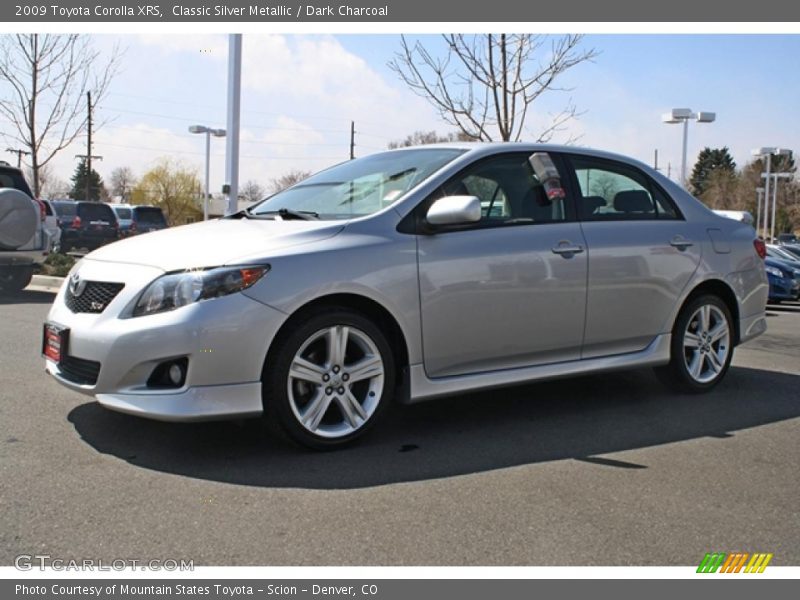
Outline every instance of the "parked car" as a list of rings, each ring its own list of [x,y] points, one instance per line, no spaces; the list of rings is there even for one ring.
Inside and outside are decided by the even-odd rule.
[[[168,227],[167,221],[161,208],[153,206],[140,205],[132,206],[132,228],[135,233],[141,234],[160,230]]]
[[[21,291],[30,283],[36,264],[41,262],[56,242],[44,226],[46,219],[45,205],[40,201],[35,200],[21,170],[4,161],[0,161],[0,293],[13,293]]]
[[[780,249],[800,259],[800,245],[794,244],[781,244]]]
[[[689,393],[706,392],[724,379],[736,345],[765,332],[768,283],[763,264],[765,249],[751,226],[716,215],[672,181],[640,162],[609,153],[569,147],[517,143],[436,145],[377,153],[332,167],[232,216],[122,240],[88,254],[71,272],[46,318],[43,347],[47,372],[68,388],[93,396],[107,408],[157,419],[184,421],[269,415],[297,442],[316,448],[334,448],[353,441],[370,428],[393,399],[409,402],[544,379],[652,365],[667,384]],[[494,212],[491,199],[504,198],[501,215]]]
[[[769,294],[768,298],[769,302],[776,303],[786,300],[793,301],[800,298],[800,269],[794,267],[792,263],[778,259],[767,257],[765,260],[765,269],[769,282]]]
[[[791,233],[780,233],[777,237],[777,244],[796,244],[800,243],[800,241],[795,234]]]
[[[114,212],[117,219],[119,230],[119,238],[127,237],[132,234],[131,227],[133,222],[132,217],[132,207],[128,204],[116,203],[118,204],[108,204]]]
[[[792,267],[800,269],[800,257],[797,256],[787,251],[783,246],[768,244],[766,246],[767,257],[778,259],[790,263]]]
[[[58,217],[50,200],[40,200],[40,201],[44,208],[45,216],[43,223],[44,230],[51,240],[51,250],[54,252],[60,252],[60,247],[61,229],[58,222]]]
[[[75,249],[83,249],[92,250],[119,238],[119,226],[114,212],[108,204],[98,202],[63,200],[54,200],[52,204],[57,213],[61,230],[61,246],[63,253]]]
[[[733,219],[752,226],[754,222],[753,216],[750,212],[746,211],[722,210],[714,210],[715,213],[721,216]]]
[[[115,213],[119,221],[120,229],[120,237],[127,237],[133,235],[160,230],[168,227],[167,221],[161,208],[147,205],[110,204]]]

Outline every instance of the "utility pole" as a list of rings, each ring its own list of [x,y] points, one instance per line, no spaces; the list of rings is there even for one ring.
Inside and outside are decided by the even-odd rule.
[[[86,167],[86,200],[91,201],[91,185],[92,163],[92,159],[102,160],[104,156],[92,155],[92,114],[91,93],[87,91],[87,153],[83,154],[75,155],[75,158],[83,160]]]
[[[355,144],[355,134],[354,121],[351,121],[350,136],[350,158],[351,160],[355,158],[354,152]]]
[[[90,189],[91,191],[92,153],[92,115],[91,92],[87,91],[87,122],[88,126],[87,129],[88,134],[87,141],[87,153],[86,157],[87,165],[86,196],[87,201],[91,200]]]
[[[17,154],[18,158],[17,164],[17,168],[21,168],[21,157],[24,155],[29,156],[30,152],[23,149],[7,148],[7,152],[13,153]]]
[[[654,152],[654,170],[658,171],[660,170],[658,166],[658,149],[655,149]]]

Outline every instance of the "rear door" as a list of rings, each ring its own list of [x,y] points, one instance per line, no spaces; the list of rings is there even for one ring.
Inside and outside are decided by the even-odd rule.
[[[586,329],[582,358],[589,358],[637,351],[645,348],[658,334],[671,331],[669,318],[700,261],[702,244],[666,193],[645,173],[625,163],[581,155],[567,155],[567,163],[571,165],[578,217],[589,249]]]

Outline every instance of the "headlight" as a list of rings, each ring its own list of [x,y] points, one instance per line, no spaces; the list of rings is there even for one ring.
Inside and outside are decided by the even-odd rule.
[[[784,278],[783,272],[779,269],[775,267],[769,266],[765,266],[765,270],[767,273],[779,278]]]
[[[269,270],[269,266],[238,266],[191,270],[166,274],[153,281],[143,292],[136,303],[133,312],[134,317],[168,311],[199,301],[239,292],[250,287],[263,277]]]

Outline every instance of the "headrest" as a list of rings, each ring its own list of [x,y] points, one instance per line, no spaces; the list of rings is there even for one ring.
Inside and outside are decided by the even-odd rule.
[[[619,212],[630,213],[650,213],[654,212],[653,204],[649,194],[643,190],[629,190],[618,192],[614,197],[614,209]]]

